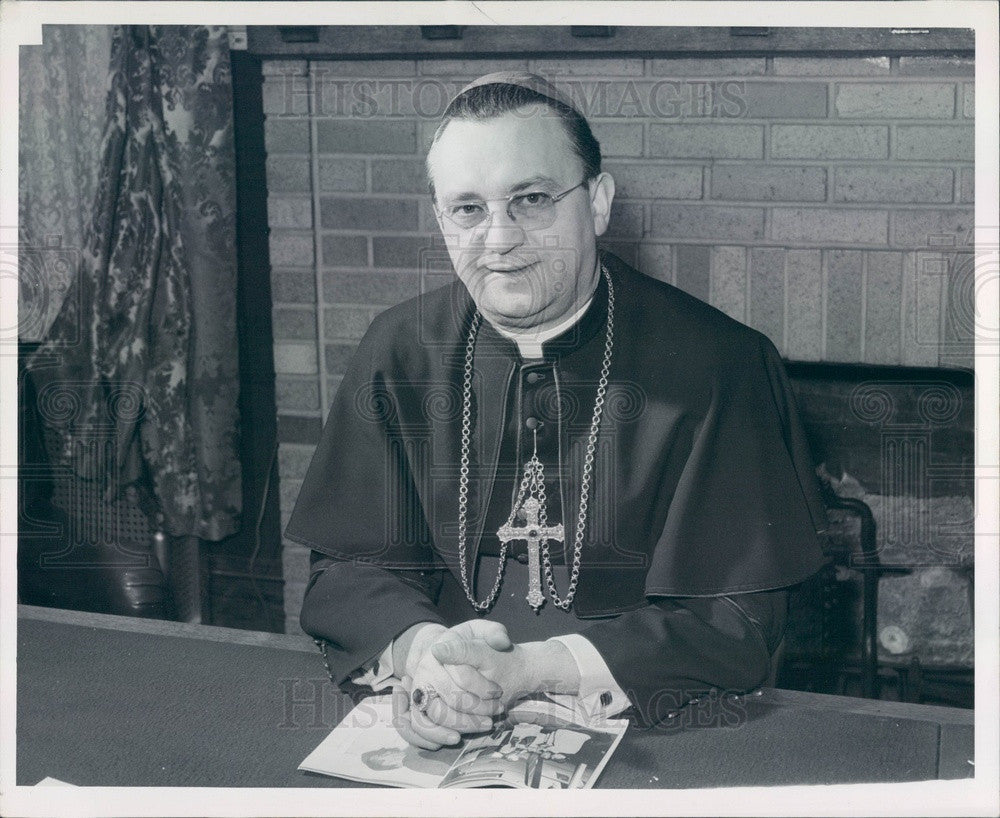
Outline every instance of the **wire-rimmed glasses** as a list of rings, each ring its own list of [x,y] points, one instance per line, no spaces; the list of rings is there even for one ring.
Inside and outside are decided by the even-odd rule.
[[[526,190],[509,196],[495,199],[465,199],[452,203],[444,203],[440,208],[435,200],[434,204],[436,212],[462,229],[467,230],[480,226],[491,216],[487,204],[491,202],[506,201],[506,213],[511,220],[522,228],[531,230],[548,227],[554,222],[556,214],[556,204],[573,191],[586,184],[588,180],[584,179],[579,183],[557,194],[553,194],[537,189]]]

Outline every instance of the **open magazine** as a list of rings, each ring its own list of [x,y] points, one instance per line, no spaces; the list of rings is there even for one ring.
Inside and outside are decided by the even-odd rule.
[[[555,789],[592,788],[627,728],[628,720],[604,720],[584,726],[573,721],[574,712],[545,699],[519,702],[491,732],[466,738],[460,745],[429,751],[409,745],[392,726],[391,694],[365,698],[300,765],[299,769],[367,783],[399,787],[443,788],[500,787]]]

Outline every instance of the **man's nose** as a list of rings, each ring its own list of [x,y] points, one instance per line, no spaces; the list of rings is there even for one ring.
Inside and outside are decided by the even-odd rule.
[[[522,227],[515,222],[509,214],[505,204],[499,204],[491,209],[486,223],[483,229],[482,240],[484,246],[499,252],[507,252],[525,243],[525,233]]]

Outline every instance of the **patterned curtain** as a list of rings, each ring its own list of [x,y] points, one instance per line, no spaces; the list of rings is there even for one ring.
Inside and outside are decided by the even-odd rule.
[[[238,369],[236,323],[235,189],[232,96],[227,32],[223,26],[117,26],[112,29],[104,131],[96,158],[99,164],[93,199],[65,203],[90,213],[82,235],[78,275],[72,277],[60,310],[30,365],[38,391],[39,408],[58,441],[57,462],[69,464],[82,477],[103,481],[109,499],[126,486],[151,487],[168,534],[218,541],[239,529],[241,479],[238,446]]]
[[[98,176],[98,159],[104,122],[112,26],[45,25],[42,45],[21,47],[19,79],[19,217],[20,272],[19,339],[30,343],[42,340],[58,312],[72,278],[79,272],[79,254]]]

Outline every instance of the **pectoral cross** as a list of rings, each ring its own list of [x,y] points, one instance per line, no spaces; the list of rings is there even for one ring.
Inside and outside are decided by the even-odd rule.
[[[541,587],[540,564],[540,543],[547,540],[564,541],[564,529],[562,524],[551,526],[543,526],[540,522],[540,501],[535,497],[529,497],[523,501],[521,509],[525,519],[525,526],[515,526],[509,523],[505,524],[497,531],[497,535],[502,543],[523,539],[527,541],[528,559],[528,594],[526,598],[529,604],[537,612],[544,602],[544,596]]]

